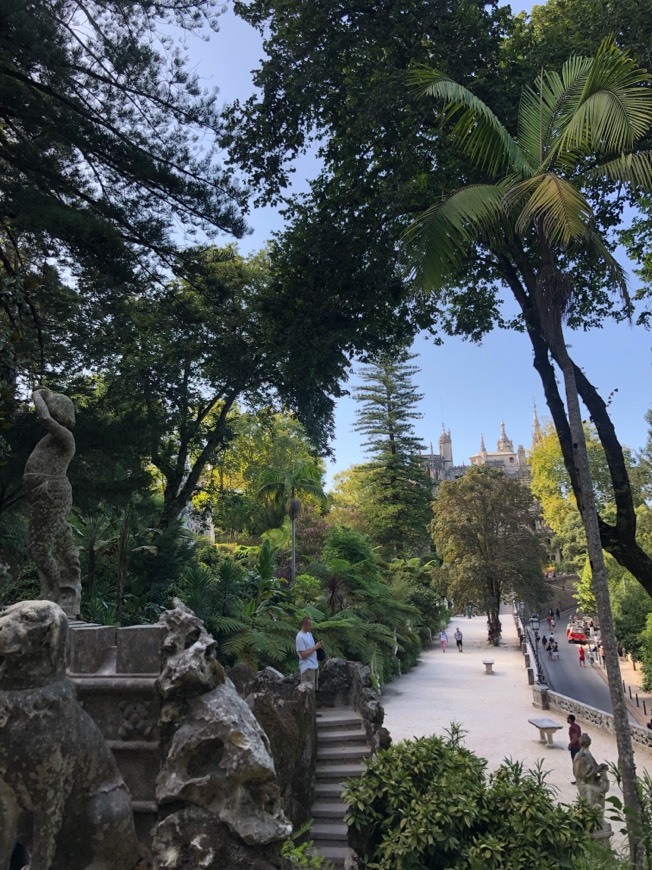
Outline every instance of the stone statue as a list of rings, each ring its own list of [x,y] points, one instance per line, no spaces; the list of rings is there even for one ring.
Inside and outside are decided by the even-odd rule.
[[[72,506],[72,489],[66,472],[75,452],[75,442],[71,431],[75,422],[73,403],[67,396],[44,389],[37,389],[32,394],[37,416],[47,433],[38,443],[27,460],[23,480],[23,488],[29,507],[28,551],[39,571],[42,598],[57,602],[69,618],[79,617],[81,594],[79,554],[72,537],[72,531],[67,519]]]
[[[69,624],[61,608],[51,600],[22,601],[0,612],[0,826],[0,868],[8,868],[14,840],[21,842],[31,854],[30,870],[131,870],[136,864],[138,853],[130,795],[99,729],[77,701],[74,685],[65,675],[65,653]]]
[[[573,763],[573,771],[577,784],[579,795],[590,805],[600,809],[602,825],[604,829],[604,818],[605,796],[610,786],[606,772],[609,767],[605,764],[598,764],[590,751],[591,739],[587,733],[582,733],[580,740],[581,748],[575,757]]]

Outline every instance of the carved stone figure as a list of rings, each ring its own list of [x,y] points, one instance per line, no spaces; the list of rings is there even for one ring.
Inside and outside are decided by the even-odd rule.
[[[186,867],[281,867],[275,845],[290,835],[291,827],[283,811],[268,740],[246,703],[241,699],[216,658],[216,643],[205,630],[202,622],[181,601],[175,600],[175,607],[160,618],[169,630],[163,645],[167,658],[158,681],[159,691],[165,701],[160,713],[167,753],[156,786],[156,798],[160,809],[174,809],[154,830],[153,853],[163,870]]]
[[[22,601],[0,613],[0,860],[0,869],[9,867],[12,845],[16,837],[31,851],[31,870],[131,870],[138,857],[130,795],[97,726],[78,704],[73,683],[66,677],[64,657],[68,633],[67,619],[61,608],[50,600]]]
[[[72,506],[72,488],[67,476],[68,467],[75,453],[75,442],[71,430],[75,424],[74,406],[69,398],[46,389],[37,389],[32,395],[38,419],[48,432],[37,444],[27,461],[23,478],[23,489],[30,508],[29,513],[28,550],[39,571],[42,598],[57,601],[68,617],[79,617],[81,588],[79,556],[67,518]]]
[[[602,822],[604,828],[604,818],[605,796],[610,786],[606,772],[608,767],[605,763],[599,765],[590,751],[591,739],[587,733],[583,733],[580,739],[581,749],[576,755],[573,762],[573,771],[577,784],[579,794],[587,803],[600,809]]]

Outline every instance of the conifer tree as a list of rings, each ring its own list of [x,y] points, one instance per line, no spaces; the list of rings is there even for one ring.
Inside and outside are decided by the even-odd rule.
[[[416,392],[412,379],[419,369],[409,364],[416,356],[403,349],[398,355],[381,354],[362,369],[360,386],[356,389],[354,397],[359,404],[355,429],[367,437],[364,443],[369,461],[357,469],[362,477],[363,496],[360,507],[365,523],[371,531],[373,539],[386,557],[418,555],[428,548],[428,524],[431,517],[432,486],[419,454],[423,451],[423,444],[414,432],[414,421],[422,417],[416,407],[422,396]]]

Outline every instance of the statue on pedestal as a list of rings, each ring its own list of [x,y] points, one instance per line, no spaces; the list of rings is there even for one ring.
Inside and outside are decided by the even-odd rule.
[[[603,832],[610,827],[604,823],[605,796],[610,786],[607,774],[608,765],[604,763],[598,764],[590,751],[591,739],[587,733],[583,733],[580,738],[581,749],[576,755],[573,761],[573,771],[576,781],[579,794],[588,804],[600,810],[601,823]]]
[[[44,389],[36,389],[32,395],[39,421],[48,433],[39,441],[27,461],[23,478],[23,488],[29,507],[28,551],[39,571],[41,586],[41,597],[58,603],[68,617],[77,618],[80,612],[81,588],[79,553],[73,541],[72,531],[67,519],[72,506],[72,488],[67,476],[68,467],[75,453],[75,442],[71,430],[75,424],[74,406],[67,396]]]

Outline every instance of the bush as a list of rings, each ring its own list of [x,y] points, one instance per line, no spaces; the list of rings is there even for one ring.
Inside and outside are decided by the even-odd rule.
[[[377,754],[359,780],[347,783],[343,798],[350,804],[345,820],[352,829],[351,836],[363,866],[380,870],[486,870],[502,868],[516,870],[545,863],[556,868],[576,868],[589,847],[591,838],[588,832],[596,822],[595,813],[583,805],[555,805],[553,790],[545,781],[545,775],[540,769],[525,771],[520,763],[507,760],[495,773],[486,776],[486,762],[462,745],[460,729],[453,724],[447,738],[434,736],[401,743]]]

